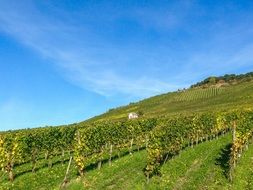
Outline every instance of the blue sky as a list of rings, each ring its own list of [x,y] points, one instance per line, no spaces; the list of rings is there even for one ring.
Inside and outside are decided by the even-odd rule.
[[[35,1],[30,0],[16,1],[0,0],[0,130],[3,130],[63,124],[81,121],[93,116],[104,112],[110,108],[126,104],[147,97],[189,86],[191,84],[211,75],[222,75],[228,73],[241,73],[253,71],[253,1],[217,1],[213,0],[197,1],[193,0],[177,1],[122,1],[118,0],[112,1],[51,0]]]

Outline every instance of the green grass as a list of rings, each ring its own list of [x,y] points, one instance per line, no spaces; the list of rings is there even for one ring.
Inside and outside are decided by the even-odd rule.
[[[66,160],[62,166],[61,161],[60,163],[61,158],[57,156],[53,158],[53,164],[52,168],[48,168],[47,163],[44,159],[39,160],[37,166],[37,171],[34,173],[31,172],[31,167],[32,169],[31,163],[27,163],[16,167],[14,171],[16,176],[14,182],[12,183],[8,181],[7,176],[6,174],[1,171],[0,172],[0,190],[5,190],[9,189],[18,190],[24,189],[25,190],[44,190],[53,189],[61,184],[64,178],[67,166],[68,161],[66,156]],[[77,172],[75,168],[74,169],[74,164],[72,164],[72,168],[70,171],[70,177],[72,178],[76,178],[77,176]],[[60,188],[55,188],[58,189]]]
[[[93,170],[86,173],[84,178],[75,180],[72,183],[68,188],[72,190],[76,189],[76,187],[84,189],[137,189],[138,186],[142,190],[145,184],[145,179],[144,175],[143,170],[146,164],[146,151],[141,151],[133,154],[132,156],[128,155],[121,158],[113,162],[112,167],[106,164],[99,170]]]
[[[70,170],[71,182],[66,189],[73,190],[77,190],[88,189],[92,190],[99,189],[113,189],[117,190],[122,189],[151,189],[149,190],[158,189],[206,189],[237,190],[252,189],[253,177],[253,145],[250,145],[248,150],[242,156],[235,170],[234,174],[233,183],[230,182],[227,175],[228,169],[228,159],[231,140],[231,133],[215,140],[197,145],[193,148],[189,147],[181,151],[179,155],[167,161],[161,168],[161,177],[155,176],[150,180],[149,184],[146,184],[146,179],[143,173],[146,163],[146,151],[135,152],[133,155],[127,155],[113,161],[110,167],[107,162],[103,164],[101,170],[94,168],[90,168],[85,174],[83,178],[79,178],[73,163]],[[44,190],[58,189],[64,177],[67,166],[67,159],[64,165],[58,162],[60,158],[55,157],[53,168],[48,169],[44,160],[40,160],[39,168],[34,175],[30,170],[31,165],[29,163],[17,167],[17,176],[13,184],[7,181],[5,173],[0,172],[0,190],[12,189],[23,190],[21,189],[30,190]]]
[[[154,176],[148,185],[142,171],[146,163],[146,154],[145,150],[134,154],[133,156],[128,155],[115,161],[112,166],[104,165],[100,171],[94,170],[87,172],[83,179],[79,178],[73,181],[68,187],[69,190],[80,189],[113,189],[117,190],[122,189],[151,189],[149,190],[157,189],[168,190],[172,189],[189,190],[204,189],[231,190],[243,190],[252,188],[253,178],[253,145],[250,146],[241,159],[235,171],[233,183],[230,182],[227,175],[228,169],[229,150],[231,141],[231,134],[212,141],[203,143],[198,145],[193,148],[187,148],[181,152],[181,154],[168,161],[161,168],[162,177]]]
[[[238,189],[242,189],[253,190],[253,145],[250,145],[249,150],[245,152],[244,153],[241,158],[238,165],[235,170],[234,174],[233,187],[234,190]]]
[[[222,154],[227,147],[231,141],[231,135],[226,135],[225,137],[221,137],[219,140],[215,140],[210,142],[206,142],[199,145],[194,148],[188,148],[184,151],[178,156],[164,165],[161,169],[162,174],[162,178],[154,178],[153,181],[154,184],[159,184],[161,189],[222,189],[226,189],[229,183],[228,179],[224,173],[227,168],[226,164],[228,163],[228,154]]]

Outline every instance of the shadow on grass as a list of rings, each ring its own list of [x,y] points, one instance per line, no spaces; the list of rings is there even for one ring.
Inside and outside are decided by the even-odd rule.
[[[111,159],[112,162],[119,159],[124,157],[130,155],[129,150],[130,149],[126,148],[125,149],[120,151],[120,154],[114,154]],[[97,169],[97,166],[99,162],[98,160],[97,162],[91,163],[85,168],[85,172],[91,171],[92,170]],[[137,147],[133,147],[132,151],[132,155],[133,154],[137,152],[139,152],[147,148],[144,147],[140,147],[139,150]],[[109,156],[107,156],[107,157],[102,160],[101,159],[102,165],[107,164],[108,164],[109,160]]]
[[[229,162],[231,150],[232,144],[231,142],[230,144],[228,144],[222,149],[221,150],[218,157],[216,158],[216,162],[215,164],[221,167],[223,171],[223,175],[227,178],[229,178]]]
[[[32,168],[31,167],[24,169],[26,170],[21,171],[17,171],[17,173],[15,175],[15,179],[19,177],[28,173],[32,173],[33,174],[35,175],[38,171],[43,169],[45,168],[52,169],[53,169],[53,166],[57,165],[62,164],[62,161],[60,160],[56,160],[58,161],[53,161],[52,163],[52,167],[50,168],[48,167],[48,163],[46,162],[45,162],[41,164],[35,168],[35,172],[34,173],[32,172]],[[68,164],[69,159],[70,158],[65,158],[63,163],[66,165],[67,162]]]
[[[43,169],[46,168],[53,169],[54,166],[59,165],[63,162],[60,160],[52,161],[52,167],[50,168],[48,166],[48,162],[43,159],[39,159],[38,161],[44,160],[44,162],[39,164],[40,165],[35,168],[35,172],[33,174],[35,175],[38,171]],[[21,171],[18,169],[19,170],[15,170],[15,179],[17,179],[19,177],[28,173],[32,173],[32,169],[31,165],[30,168],[28,165],[28,167]],[[126,150],[121,151],[120,154],[114,154],[111,159],[113,161],[125,156],[129,155],[129,149],[127,148],[124,149]],[[94,162],[96,163],[91,163],[86,167],[85,171],[87,172],[91,170],[93,170],[97,168],[98,162]],[[145,149],[145,147],[141,147],[140,146],[139,151],[137,147],[133,146],[132,153],[138,152]],[[108,158],[106,158],[102,160],[102,164],[108,164],[109,159],[109,155]],[[69,161],[69,158],[65,158],[63,163],[64,163],[65,166]],[[21,166],[21,164],[17,164],[16,166]],[[78,176],[78,172],[76,169],[76,173]],[[29,163],[30,162],[26,162],[25,164]],[[5,175],[7,174],[2,174]],[[0,177],[2,177],[1,175]]]

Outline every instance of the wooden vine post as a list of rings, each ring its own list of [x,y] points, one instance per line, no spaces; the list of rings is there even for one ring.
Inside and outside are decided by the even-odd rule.
[[[132,151],[133,141],[133,137],[130,141],[130,143],[129,154],[132,155]]]
[[[109,159],[109,166],[113,165],[112,164],[112,157],[113,145],[111,143],[110,147],[110,151],[109,154],[110,158]]]
[[[103,153],[103,146],[101,149],[101,155],[100,155],[97,167],[98,170],[100,170],[102,165],[102,160],[101,156]]]
[[[232,137],[233,143],[234,143],[236,139],[236,123],[237,122],[233,121],[233,130],[232,128],[233,132],[233,139]]]
[[[69,182],[68,177],[69,172],[72,160],[72,156],[71,156],[69,161],[65,176],[63,181],[60,187],[60,189],[66,187],[67,183]]]
[[[237,122],[233,121],[233,145],[236,141],[236,123]],[[236,166],[236,161],[234,158],[233,163],[233,168],[237,167]]]
[[[230,155],[232,156],[232,165],[229,167],[231,167],[229,171],[229,176],[231,182],[233,179],[233,173],[234,169],[236,166],[236,159],[234,153],[232,152],[234,154]],[[233,145],[235,144],[236,140],[236,121],[233,121],[232,130],[232,141]],[[233,149],[232,151],[234,151]]]

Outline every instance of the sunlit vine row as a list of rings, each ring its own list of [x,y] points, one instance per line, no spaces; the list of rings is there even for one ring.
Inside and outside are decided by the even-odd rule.
[[[64,156],[64,151],[72,151],[72,141],[73,141],[76,128],[72,126],[73,127],[50,127],[34,129],[30,129],[10,132],[5,132],[0,134],[0,169],[4,170],[8,175],[10,181],[13,181],[15,176],[15,166],[21,164],[28,162],[32,162],[32,172],[36,172],[36,167],[37,161],[43,157],[48,162],[48,166],[51,167],[52,165],[52,157],[60,153]]]
[[[103,122],[93,123],[91,126],[82,128],[78,130],[75,137],[74,150],[74,159],[77,166],[80,174],[83,175],[87,166],[93,163],[98,163],[98,168],[100,168],[102,160],[109,160],[109,165],[114,154],[117,154],[119,157],[123,150],[128,149],[129,154],[132,154],[134,144],[137,149],[147,146],[148,136],[149,132],[156,126],[156,119],[146,119],[144,120],[132,120],[121,122]]]
[[[227,115],[223,113],[204,113],[202,114],[196,114],[189,116],[180,116],[175,118],[169,119],[164,119],[158,122],[158,126],[151,132],[150,139],[147,150],[148,154],[148,161],[147,165],[145,169],[145,174],[148,180],[152,175],[160,175],[160,167],[163,162],[172,157],[178,154],[184,147],[191,146],[195,145],[203,141],[207,141],[212,139],[224,134],[229,131],[230,127],[227,122]]]
[[[229,174],[231,181],[233,178],[233,172],[236,167],[237,163],[242,155],[243,151],[248,149],[248,145],[253,142],[253,111],[249,110],[240,111],[238,110],[239,111],[234,111],[230,116],[231,124],[233,131],[233,139],[231,151],[230,156],[230,176]]]

